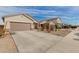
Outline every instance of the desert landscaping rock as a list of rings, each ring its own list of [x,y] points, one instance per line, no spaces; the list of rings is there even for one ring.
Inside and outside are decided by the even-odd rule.
[[[7,32],[7,33],[4,37],[0,38],[0,53],[6,53],[4,52],[9,53],[14,53],[18,52],[17,49],[17,48],[14,41],[9,32]]]

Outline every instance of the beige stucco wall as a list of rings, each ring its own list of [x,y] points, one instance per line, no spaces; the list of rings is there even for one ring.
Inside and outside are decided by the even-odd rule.
[[[50,21],[49,23],[50,25],[54,25],[56,24],[52,21]]]
[[[57,23],[62,23],[61,19],[59,17],[57,20]]]
[[[33,21],[23,15],[17,15],[15,16],[6,17],[4,18],[5,22],[4,20],[5,23],[4,24],[6,28],[6,29],[10,29],[10,24],[11,20],[13,22],[20,22],[31,23],[32,27],[31,25],[31,28],[34,28]]]
[[[61,25],[62,22],[60,18],[56,18],[58,19],[52,21],[55,23],[56,25],[56,23],[60,23]]]

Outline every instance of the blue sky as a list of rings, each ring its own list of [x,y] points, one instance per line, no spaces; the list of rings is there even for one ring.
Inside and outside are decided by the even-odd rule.
[[[3,24],[2,21],[1,17],[4,16],[9,15],[20,14],[24,14],[22,13],[27,14],[31,14],[33,17],[34,18],[37,20],[42,20],[55,17],[60,17],[64,23],[72,24],[76,25],[74,24],[78,24],[79,26],[79,6],[9,6],[11,7],[7,6],[3,6],[1,7],[0,8],[0,24]]]

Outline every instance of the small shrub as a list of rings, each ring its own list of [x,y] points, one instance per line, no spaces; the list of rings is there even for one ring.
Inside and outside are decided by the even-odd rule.
[[[0,31],[0,36],[1,38],[2,34]]]

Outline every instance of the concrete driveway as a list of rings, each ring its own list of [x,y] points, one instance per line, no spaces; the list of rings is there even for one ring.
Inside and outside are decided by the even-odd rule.
[[[49,51],[50,48],[54,46],[61,41],[62,41],[63,38],[59,36],[52,35],[48,33],[39,32],[31,31],[19,31],[15,32],[15,34],[12,34],[12,36],[17,46],[18,50],[18,52],[33,52],[37,53],[38,52],[40,53],[43,52],[41,53]]]

